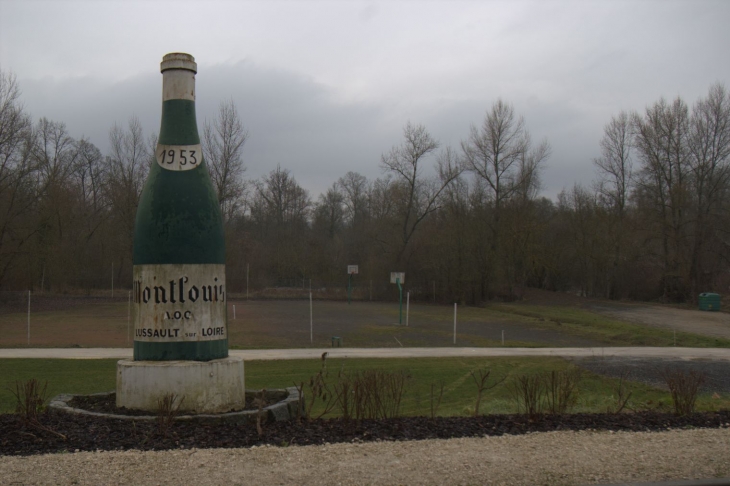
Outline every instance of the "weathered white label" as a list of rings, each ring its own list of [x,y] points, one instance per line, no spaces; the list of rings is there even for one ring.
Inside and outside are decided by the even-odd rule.
[[[202,160],[201,144],[191,145],[164,145],[158,144],[156,151],[156,159],[158,164],[163,168],[168,170],[177,171],[191,170],[199,166]]]
[[[227,309],[225,289],[225,264],[168,264],[164,265],[135,265],[133,271],[134,341],[169,342],[218,340],[227,338]]]
[[[171,69],[163,71],[163,93],[162,98],[163,102],[168,100],[177,99],[182,99],[195,101],[195,73],[187,69]]]

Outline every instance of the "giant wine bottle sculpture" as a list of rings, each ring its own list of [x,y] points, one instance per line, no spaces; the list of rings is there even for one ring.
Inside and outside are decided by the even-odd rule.
[[[133,253],[134,339],[134,360],[185,360],[206,361],[228,357],[224,234],[220,209],[203,156],[197,127],[195,105],[195,76],[198,68],[191,54],[172,53],[164,56],[161,66],[163,78],[163,92],[161,126],[155,156],[141,196],[136,216]]]

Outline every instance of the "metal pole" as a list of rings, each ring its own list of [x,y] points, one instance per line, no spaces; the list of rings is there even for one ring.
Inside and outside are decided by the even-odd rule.
[[[132,291],[128,292],[128,309],[127,330],[127,343],[129,343],[130,337],[130,330],[131,310],[131,292]]]
[[[247,262],[246,277],[246,298],[248,301],[249,297],[249,265]]]
[[[313,328],[312,309],[312,294],[310,291],[309,295],[310,305],[310,343],[313,343]]]
[[[348,274],[348,306],[351,302],[351,280],[352,274]]]
[[[114,296],[114,265],[112,261],[111,270],[112,268],[111,277],[111,288],[112,300]]]
[[[234,303],[233,306],[233,319],[236,320],[236,307]]]
[[[454,328],[453,343],[455,346],[456,342],[456,338],[457,320],[457,303],[454,303]]]
[[[434,279],[433,284],[433,298],[434,304],[436,301],[436,282]]]
[[[399,325],[402,325],[402,287],[399,278],[396,278],[396,284],[398,285],[399,291]]]
[[[409,296],[410,292],[407,292],[407,297],[406,316],[406,327],[408,327],[409,323]]]
[[[370,280],[369,293],[369,300],[372,301],[372,280]]]
[[[502,330],[502,344],[504,347],[504,330]]]
[[[27,344],[30,345],[30,322],[31,296],[31,292],[29,289],[28,294],[28,301],[27,322]]]

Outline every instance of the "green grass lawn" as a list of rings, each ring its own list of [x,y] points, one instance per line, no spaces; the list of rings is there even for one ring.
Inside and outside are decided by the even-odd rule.
[[[329,383],[334,383],[340,370],[353,371],[369,369],[406,370],[411,376],[402,403],[403,415],[430,415],[431,385],[444,384],[444,392],[438,414],[444,416],[457,416],[472,415],[475,406],[476,388],[469,371],[487,367],[495,378],[507,377],[507,381],[487,393],[480,407],[481,413],[513,413],[516,408],[506,385],[515,376],[553,370],[567,370],[574,366],[562,358],[423,358],[419,359],[329,359],[326,363]],[[15,382],[34,378],[48,382],[48,397],[61,393],[90,393],[108,391],[115,389],[115,360],[0,359],[0,413],[13,412],[15,400],[11,392]],[[247,388],[280,388],[307,381],[321,368],[322,362],[316,360],[247,361],[245,367]],[[603,412],[615,404],[616,380],[584,371],[575,412]],[[632,382],[629,386],[632,393],[630,404],[637,409],[669,408],[671,404],[669,393],[644,384]],[[703,395],[698,401],[698,410],[712,410],[730,407],[730,393],[717,398]]]

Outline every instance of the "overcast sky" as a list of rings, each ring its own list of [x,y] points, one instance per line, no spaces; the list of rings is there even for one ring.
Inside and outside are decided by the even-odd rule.
[[[730,1],[603,1],[477,2],[265,1],[173,2],[0,0],[0,70],[16,74],[26,107],[33,117],[65,122],[72,137],[86,136],[106,153],[109,127],[137,115],[148,133],[159,131],[161,84],[159,64],[165,52],[188,52],[198,61],[197,90],[198,126],[214,116],[220,102],[232,98],[250,135],[243,152],[249,178],[258,178],[281,164],[315,197],[348,171],[357,171],[370,178],[380,177],[379,156],[402,141],[402,126],[408,121],[423,124],[442,146],[458,147],[472,124],[480,124],[491,104],[500,97],[515,106],[535,140],[547,139],[553,149],[543,174],[543,195],[552,198],[575,182],[590,183],[604,125],[621,110],[641,110],[661,97],[682,97],[691,105],[718,81],[730,85]]]

